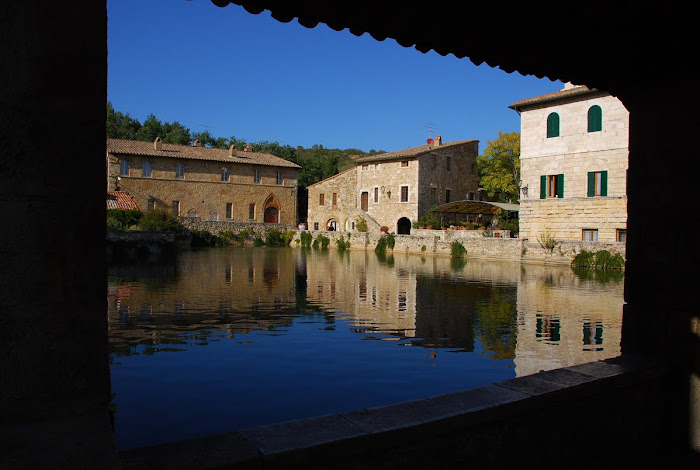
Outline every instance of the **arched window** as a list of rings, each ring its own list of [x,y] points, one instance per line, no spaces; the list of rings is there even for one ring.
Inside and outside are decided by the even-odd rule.
[[[560,119],[558,113],[551,113],[547,118],[547,138],[556,137],[560,136]]]
[[[593,105],[588,111],[588,132],[594,132],[602,130],[602,111],[601,107],[597,105]]]
[[[143,165],[143,169],[142,176],[145,177],[151,177],[152,173],[152,166],[150,161],[144,161]]]
[[[210,211],[209,220],[212,221],[218,221],[218,214],[216,211],[212,211],[211,213]]]

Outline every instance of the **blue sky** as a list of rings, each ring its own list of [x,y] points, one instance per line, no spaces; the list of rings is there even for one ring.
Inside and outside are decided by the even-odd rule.
[[[497,138],[499,131],[520,132],[520,116],[507,106],[519,100],[559,90],[563,83],[504,71],[484,65],[476,66],[470,60],[402,47],[390,38],[380,43],[367,34],[358,37],[345,30],[337,32],[322,24],[309,30],[296,22],[280,23],[265,12],[255,16],[235,4],[220,9],[207,0],[108,0],[108,98],[116,109],[143,122],[151,112],[161,121],[178,121],[195,132],[207,130],[216,137],[235,137],[251,142],[268,141],[309,148],[317,143],[327,148],[394,151],[426,143],[427,137],[440,135],[444,141],[478,139],[481,154],[489,141]]]

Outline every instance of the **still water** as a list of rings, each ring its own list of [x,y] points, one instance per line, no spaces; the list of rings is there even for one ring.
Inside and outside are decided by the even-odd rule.
[[[607,276],[574,273],[570,268],[468,259],[458,263],[447,257],[396,254],[380,257],[375,252],[233,247],[182,253],[170,264],[110,267],[108,275],[108,309],[112,391],[114,395],[117,444],[121,450],[242,429],[254,426],[405,401],[470,388],[536,372],[619,356],[624,282],[620,273]]]

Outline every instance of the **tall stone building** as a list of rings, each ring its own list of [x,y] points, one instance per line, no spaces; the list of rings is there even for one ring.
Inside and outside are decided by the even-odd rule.
[[[476,199],[478,190],[478,175],[476,163],[478,140],[468,140],[445,142],[439,136],[428,144],[397,151],[359,158],[356,162],[356,167],[317,183],[308,186],[308,228],[314,230],[324,230],[331,226],[337,230],[355,230],[357,221],[364,217],[372,231],[383,226],[398,234],[409,234],[413,222],[436,206],[452,201]]]
[[[250,146],[243,150],[210,148],[199,145],[196,141],[192,146],[165,144],[158,138],[151,142],[116,139],[107,139],[107,191],[119,190],[129,192],[142,210],[164,207],[170,210],[177,216],[198,217],[205,220],[223,220],[274,223],[297,225],[297,184],[300,167],[294,163],[272,155],[250,151]]]
[[[629,146],[629,113],[620,100],[606,92],[584,86],[566,85],[561,91],[519,101],[509,106],[521,115],[521,190],[519,230],[520,237],[534,240],[549,235],[559,239],[616,242],[625,242],[627,223],[627,177]]]

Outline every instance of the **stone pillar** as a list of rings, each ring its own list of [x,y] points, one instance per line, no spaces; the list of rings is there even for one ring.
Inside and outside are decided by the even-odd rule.
[[[1,215],[0,318],[0,441],[13,444],[3,447],[0,468],[6,463],[13,468],[76,468],[88,463],[95,468],[117,468],[109,410],[110,389],[107,345],[105,247],[105,194],[106,2],[6,0],[0,7],[2,73],[0,77],[0,211]]]

